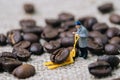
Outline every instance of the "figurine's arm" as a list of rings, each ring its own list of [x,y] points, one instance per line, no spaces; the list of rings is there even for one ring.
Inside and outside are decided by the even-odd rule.
[[[77,33],[79,34],[81,38],[87,38],[88,37],[88,33],[87,30],[82,30],[84,31]]]

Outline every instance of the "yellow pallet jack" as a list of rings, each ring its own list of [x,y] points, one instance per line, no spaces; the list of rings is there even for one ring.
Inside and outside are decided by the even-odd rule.
[[[76,47],[75,49],[78,39],[80,38],[78,34],[75,34],[75,35],[74,39],[75,37],[74,42],[73,49],[71,50],[69,55],[65,62],[61,63],[62,64],[57,64],[50,61],[48,62],[43,63],[44,66],[47,66],[48,69],[55,69],[59,67],[63,66],[74,63],[74,59],[73,59],[76,55]]]

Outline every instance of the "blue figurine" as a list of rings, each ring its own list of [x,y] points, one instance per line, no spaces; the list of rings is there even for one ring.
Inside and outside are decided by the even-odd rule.
[[[88,36],[88,32],[86,28],[82,25],[80,21],[76,21],[75,24],[76,29],[77,27],[77,32],[73,32],[73,34],[76,34],[80,36],[79,41],[78,39],[79,43],[79,47],[80,51],[79,52],[79,56],[84,58],[85,59],[86,59],[88,54],[87,47],[88,41],[87,40]]]

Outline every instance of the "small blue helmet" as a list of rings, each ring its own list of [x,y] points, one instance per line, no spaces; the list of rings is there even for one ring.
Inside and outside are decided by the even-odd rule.
[[[76,21],[75,24],[76,25],[81,25],[81,22],[80,21]]]

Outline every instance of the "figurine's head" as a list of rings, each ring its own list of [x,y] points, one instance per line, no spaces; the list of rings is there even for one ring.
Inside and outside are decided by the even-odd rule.
[[[75,23],[75,27],[78,28],[80,28],[81,24],[81,22],[80,21],[76,21]]]

